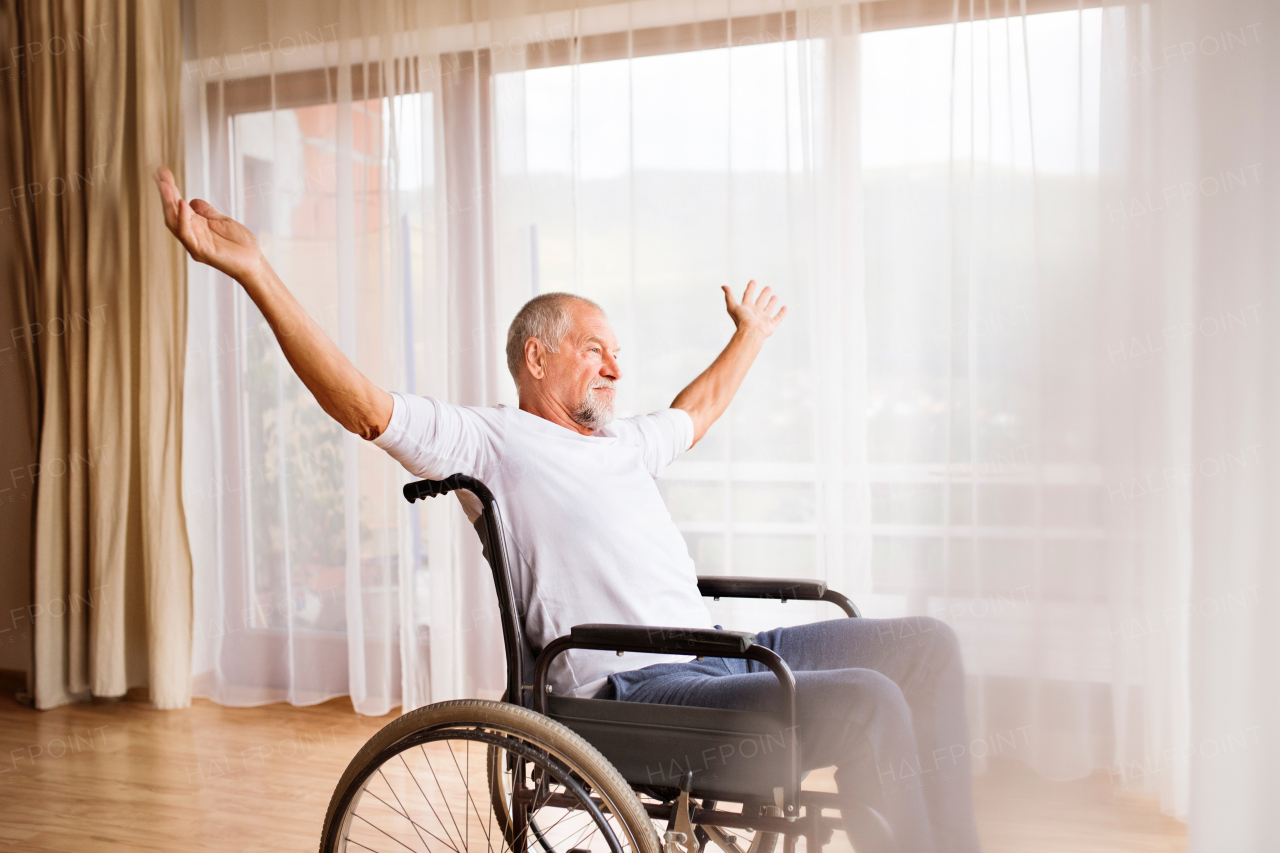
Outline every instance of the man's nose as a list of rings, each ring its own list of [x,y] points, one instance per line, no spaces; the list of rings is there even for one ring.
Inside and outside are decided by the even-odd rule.
[[[601,372],[603,376],[615,381],[620,380],[622,376],[622,370],[618,358],[613,354],[606,354],[602,364]]]

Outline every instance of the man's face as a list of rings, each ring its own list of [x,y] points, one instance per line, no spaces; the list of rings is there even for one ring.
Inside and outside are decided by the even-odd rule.
[[[573,321],[569,332],[559,344],[559,351],[546,354],[546,371],[547,391],[569,412],[576,423],[588,429],[597,430],[613,420],[615,394],[614,384],[623,375],[618,360],[618,343],[610,324],[603,314],[590,305],[574,302],[569,308]]]

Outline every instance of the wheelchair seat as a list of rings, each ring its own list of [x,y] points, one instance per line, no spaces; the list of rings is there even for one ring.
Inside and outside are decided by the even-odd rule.
[[[691,794],[716,800],[773,802],[788,784],[788,752],[796,747],[795,733],[787,730],[786,721],[773,713],[555,696],[547,699],[547,715],[578,733],[607,757],[629,783],[669,795],[679,790],[683,776],[691,774]]]

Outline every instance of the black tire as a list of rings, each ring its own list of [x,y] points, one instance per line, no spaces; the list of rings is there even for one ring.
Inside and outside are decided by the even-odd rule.
[[[589,849],[611,853],[661,853],[654,827],[632,789],[594,747],[563,725],[527,709],[502,702],[463,700],[432,704],[401,716],[374,735],[350,762],[332,796],[321,835],[320,853],[336,853],[389,847],[467,853],[474,840],[477,849],[537,853]],[[493,782],[495,749],[512,760],[498,772],[510,773],[508,789],[517,785],[522,792],[518,814],[561,815],[553,823],[544,819],[541,831],[513,831],[510,811],[506,816],[507,826],[495,833],[496,799]],[[462,785],[441,783],[440,775],[454,776],[451,765]],[[382,839],[383,846],[370,846],[369,838]],[[516,827],[527,825],[517,816]]]

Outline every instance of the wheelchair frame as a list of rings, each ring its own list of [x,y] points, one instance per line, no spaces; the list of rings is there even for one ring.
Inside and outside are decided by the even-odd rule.
[[[797,838],[805,836],[809,850],[819,850],[843,824],[840,818],[824,815],[822,810],[842,808],[836,794],[802,790],[795,678],[785,661],[773,651],[755,644],[755,635],[733,631],[584,623],[547,645],[536,658],[530,682],[526,682],[525,639],[508,567],[499,509],[491,490],[473,477],[457,474],[439,481],[425,480],[404,485],[403,494],[410,503],[460,490],[472,493],[483,509],[475,523],[493,578],[499,604],[507,669],[505,702],[517,696],[516,704],[565,724],[598,749],[618,770],[635,791],[660,801],[641,803],[651,819],[668,821],[668,842],[684,805],[688,820],[681,825],[695,827],[696,849],[700,853],[708,841],[735,846],[731,836],[710,837],[703,827],[775,833],[784,838],[785,853],[793,853]],[[553,696],[546,679],[553,659],[571,649],[743,658],[760,662],[776,675],[782,692],[781,714],[747,712]],[[667,772],[660,757],[658,777],[637,751],[637,733],[653,729],[654,741],[672,755],[724,737],[768,737],[780,721],[778,742],[786,752],[785,768],[770,762],[728,764],[722,753],[723,773],[698,773],[675,762],[679,777]],[[862,616],[852,601],[815,580],[699,576],[698,585],[703,597],[826,601],[839,607],[850,618]],[[775,806],[782,815],[746,815],[747,803]],[[743,803],[742,813],[716,808],[720,801]],[[772,798],[761,797],[762,791],[736,790],[753,787],[772,790]],[[643,760],[648,781],[641,780],[637,762]]]

